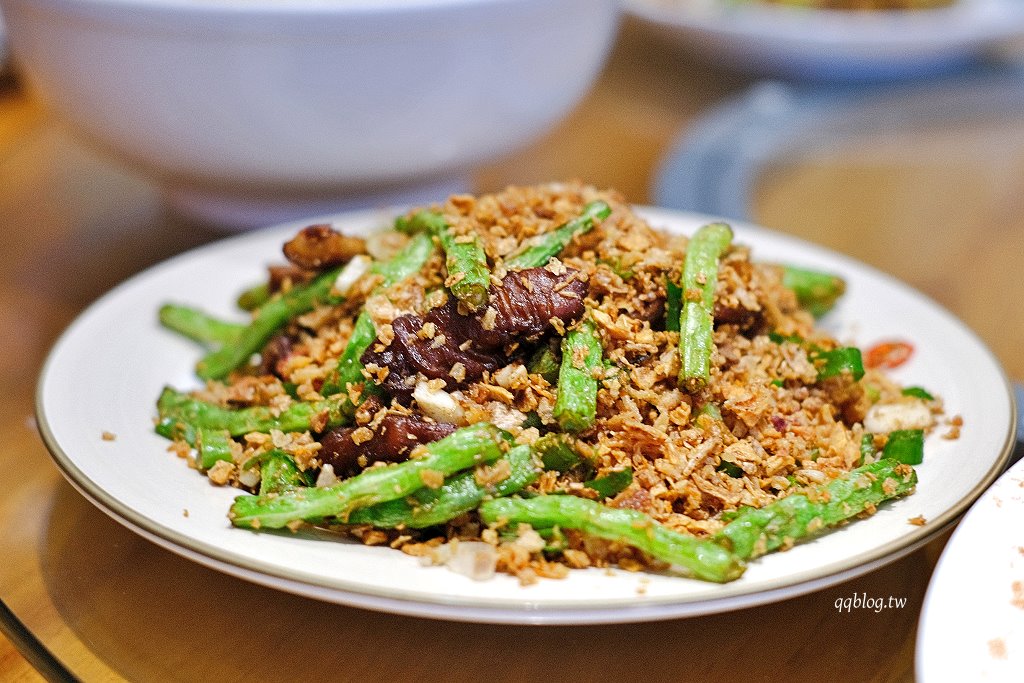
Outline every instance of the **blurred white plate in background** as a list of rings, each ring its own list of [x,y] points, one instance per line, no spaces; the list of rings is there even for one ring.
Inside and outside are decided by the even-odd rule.
[[[767,5],[749,0],[624,0],[626,11],[660,36],[709,60],[719,60],[744,71],[818,80],[859,81],[916,77],[951,70],[968,64],[1005,41],[1024,36],[1024,4],[1018,0],[956,0],[950,7],[907,11],[843,11]]]
[[[957,680],[1019,681],[1024,667],[1024,535],[1024,461],[1020,461],[1001,477],[970,510],[949,541],[933,574],[925,600],[918,632],[916,655],[916,676],[922,682]]]

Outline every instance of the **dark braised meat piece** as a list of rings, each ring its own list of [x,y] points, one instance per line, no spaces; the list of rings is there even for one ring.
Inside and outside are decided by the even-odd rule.
[[[261,359],[260,368],[263,373],[270,374],[283,378],[282,366],[292,354],[292,343],[290,338],[284,334],[279,334],[272,337],[266,344],[261,353]]]
[[[580,272],[565,267],[563,274],[556,274],[543,267],[510,272],[502,281],[502,287],[492,288],[488,306],[494,309],[493,325],[487,323],[485,310],[484,316],[457,316],[462,320],[481,320],[485,323],[477,330],[474,323],[466,324],[464,338],[477,340],[477,344],[485,348],[494,349],[521,339],[535,340],[552,327],[551,320],[556,319],[568,323],[577,320],[584,312],[583,298],[588,294],[588,284],[579,278]],[[453,317],[452,324],[459,324]]]
[[[347,236],[335,230],[329,224],[318,224],[304,228],[283,247],[284,254],[290,262],[303,269],[315,270],[328,268],[345,263],[357,255],[366,253],[366,245],[363,239]]]
[[[422,316],[410,315],[399,316],[392,323],[394,334],[392,341],[381,349],[382,343],[378,340],[362,355],[364,365],[389,369],[380,385],[393,396],[407,400],[415,387],[409,383],[420,373],[430,379],[443,378],[449,386],[456,386],[479,379],[484,372],[494,370],[509,362],[503,349],[514,342],[536,339],[553,327],[553,322],[569,325],[582,315],[588,287],[575,270],[567,269],[557,275],[543,267],[510,272],[499,287],[492,287],[488,304],[482,311],[469,315],[461,314],[454,299]]]
[[[764,309],[760,306],[755,310],[750,310],[734,297],[721,298],[716,296],[713,311],[714,326],[729,325],[734,325],[740,334],[749,335],[764,332],[766,324],[766,317]],[[735,261],[730,263],[730,267],[741,281],[751,283],[750,288],[755,290],[758,276],[753,264],[746,261]]]
[[[374,351],[376,341],[362,356],[362,362],[388,368],[389,372],[382,385],[391,395],[405,398],[413,392],[414,386],[405,382],[408,377],[414,380],[420,372],[429,379],[442,378],[451,386],[459,382],[451,372],[459,362],[464,369],[463,381],[481,377],[485,371],[493,371],[502,365],[502,358],[492,353],[492,348],[482,349],[468,333],[472,324],[464,321],[476,319],[457,314],[456,305],[453,301],[425,315],[425,319],[415,315],[401,316],[393,321],[394,338],[390,344],[379,352]],[[432,338],[423,338],[420,333],[426,322],[434,323],[435,332]],[[445,321],[456,321],[450,326],[445,326]],[[462,374],[456,368],[455,375]]]
[[[762,311],[752,311],[737,303],[735,306],[728,306],[717,300],[714,306],[714,325],[728,324],[735,325],[740,333],[747,333],[753,330],[759,330],[764,324],[764,315]]]
[[[406,460],[414,447],[433,442],[445,437],[455,431],[456,425],[430,422],[419,416],[388,413],[364,441],[360,438],[368,428],[345,427],[332,429],[322,436],[319,455],[323,464],[331,464],[337,476],[352,476],[374,462],[400,462]],[[354,434],[360,443],[353,439]],[[357,435],[357,429],[363,431]]]
[[[314,271],[308,270],[289,264],[285,265],[272,265],[268,267],[268,286],[271,294],[278,292],[285,288],[286,283],[291,286],[303,284],[312,280],[318,274]]]
[[[665,298],[652,294],[641,297],[637,297],[633,303],[633,308],[632,317],[652,323],[665,319]]]

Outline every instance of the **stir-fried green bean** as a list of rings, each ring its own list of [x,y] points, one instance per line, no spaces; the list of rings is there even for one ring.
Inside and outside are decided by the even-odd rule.
[[[231,445],[232,440],[229,431],[222,429],[203,429],[197,431],[194,445],[198,455],[197,464],[201,470],[208,470],[219,461],[231,462],[233,459]]]
[[[633,471],[631,467],[613,471],[603,476],[585,481],[584,486],[595,491],[601,500],[613,497],[630,486],[633,480]]]
[[[371,266],[371,273],[381,276],[382,280],[374,292],[380,292],[394,285],[419,272],[435,250],[429,234],[414,235],[394,256],[387,260],[376,262]]]
[[[922,387],[916,386],[910,386],[902,389],[901,391],[901,395],[913,397],[922,399],[926,401],[931,401],[935,400],[932,394]]]
[[[848,371],[855,381],[859,381],[865,374],[861,351],[855,347],[838,347],[831,349],[825,349],[796,335],[783,335],[773,332],[768,335],[771,340],[778,344],[792,343],[802,347],[806,350],[808,358],[818,369],[817,382],[833,377],[839,376]]]
[[[556,354],[549,345],[545,344],[538,349],[531,357],[527,366],[528,370],[531,374],[539,374],[551,384],[555,384],[559,373],[560,363]]]
[[[659,559],[684,569],[697,578],[718,582],[730,581],[740,576],[744,570],[743,562],[720,544],[679,533],[657,523],[653,518],[637,510],[610,507],[585,499],[568,495],[542,495],[531,498],[502,498],[486,501],[480,505],[480,516],[489,525],[513,525],[524,523],[543,529],[557,527],[564,529],[576,529],[591,535],[632,545]]]
[[[176,304],[165,304],[159,308],[158,316],[160,323],[165,327],[199,343],[216,346],[233,344],[245,328],[245,325],[221,320],[195,308]]]
[[[797,267],[789,265],[783,265],[783,285],[794,292],[800,305],[807,310],[815,317],[820,317],[832,309],[836,302],[844,294],[846,285],[844,280],[836,275]]]
[[[270,285],[266,282],[261,282],[247,289],[240,293],[236,300],[237,306],[243,310],[252,312],[257,309],[265,303],[271,298]]]
[[[536,440],[532,445],[533,450],[540,459],[545,470],[552,470],[560,472],[567,472],[581,463],[582,459],[576,447],[576,438],[566,434],[549,432]]]
[[[907,429],[905,430],[895,430],[889,433],[882,451],[882,458],[890,458],[898,462],[910,465],[917,465],[922,463],[924,458],[924,433],[922,429]]]
[[[581,214],[555,229],[536,238],[533,243],[505,259],[504,263],[507,269],[523,269],[543,266],[553,257],[561,253],[576,235],[586,233],[595,226],[595,222],[607,218],[611,213],[611,207],[605,202],[598,199],[585,205]]]
[[[234,410],[197,399],[166,386],[157,403],[159,417],[156,429],[158,433],[169,438],[178,438],[189,430],[225,430],[233,436],[239,436],[251,432],[269,432],[276,429],[285,432],[317,431],[342,424],[350,415],[345,409],[345,395],[312,402],[293,401],[285,410],[278,411],[261,405]]]
[[[294,458],[282,450],[278,449],[272,449],[263,456],[260,463],[261,478],[259,492],[261,496],[280,493],[298,487],[312,485],[311,478],[307,472],[303,472],[296,464]]]
[[[476,234],[457,235],[441,213],[423,210],[410,217],[402,224],[404,230],[413,232],[424,231],[435,236],[446,255],[446,266],[448,277],[446,284],[454,296],[473,310],[481,308],[487,301],[490,284],[490,273],[482,243]]]
[[[756,557],[790,544],[804,537],[848,519],[885,501],[909,493],[917,483],[917,475],[911,467],[891,459],[882,460],[862,466],[826,484],[816,486],[805,492],[795,493],[759,509],[749,508],[743,510],[714,537],[744,560]]]
[[[871,462],[875,459],[877,452],[874,443],[874,435],[870,433],[865,433],[862,436],[859,446],[860,455],[856,464],[858,467]]]
[[[665,330],[670,331],[679,332],[682,307],[682,300],[683,292],[682,287],[672,281],[670,277],[666,274],[665,279],[666,291],[665,314]]]
[[[563,430],[574,432],[579,432],[591,427],[595,419],[598,388],[598,382],[594,375],[595,371],[602,366],[603,352],[601,340],[593,323],[588,319],[584,319],[577,327],[567,332],[562,344],[562,358],[559,372],[556,398],[553,415]]]
[[[488,423],[479,423],[461,429],[440,440],[424,446],[424,454],[401,463],[380,467],[372,467],[355,476],[322,488],[299,488],[268,496],[239,496],[232,506],[229,517],[235,526],[254,528],[280,528],[293,523],[331,518],[344,523],[354,510],[405,497],[422,488],[436,476],[447,476],[482,463],[493,462],[504,454],[507,435]]]
[[[679,328],[680,332],[679,347],[681,363],[679,383],[682,388],[692,391],[703,387],[709,379],[710,363],[713,350],[713,322],[714,296],[717,283],[719,259],[729,248],[733,234],[731,228],[723,223],[713,223],[701,227],[692,237],[687,248],[682,275],[683,302],[681,309]]]
[[[531,448],[527,445],[520,445],[513,448],[502,458],[494,463],[493,468],[504,460],[508,462],[508,473],[506,477],[492,484],[484,484],[479,482],[475,471],[463,472],[447,479],[441,487],[436,489],[423,488],[402,499],[393,500],[353,511],[348,521],[354,524],[368,524],[378,527],[390,528],[398,527],[421,528],[443,523],[478,507],[486,498],[507,496],[520,491],[538,478],[542,470]]]
[[[273,334],[295,317],[311,310],[319,304],[339,302],[340,298],[332,295],[331,291],[340,269],[333,269],[321,274],[311,282],[296,286],[279,297],[273,298],[260,307],[253,319],[238,335],[233,343],[226,344],[202,358],[197,365],[197,374],[204,379],[222,379],[235,369],[248,362],[252,355],[260,351]]]
[[[377,330],[369,314],[364,308],[358,315],[348,342],[339,359],[337,367],[325,380],[320,390],[321,395],[327,396],[346,391],[349,385],[364,382],[362,356],[376,338]],[[430,236],[424,232],[413,236],[403,249],[387,261],[375,264],[371,271],[383,278],[375,290],[375,293],[383,291],[420,271],[433,252],[434,248]]]
[[[838,347],[830,350],[812,349],[808,354],[809,358],[818,366],[818,381],[849,372],[855,381],[860,380],[865,373],[860,350],[855,347]]]
[[[375,325],[367,312],[363,309],[357,317],[352,332],[335,369],[324,382],[320,391],[321,395],[330,396],[346,390],[349,385],[366,382],[363,374],[364,366],[360,358],[374,341],[377,334]]]

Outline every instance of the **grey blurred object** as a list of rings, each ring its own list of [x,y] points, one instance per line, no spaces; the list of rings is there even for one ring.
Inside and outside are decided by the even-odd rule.
[[[751,196],[756,180],[768,166],[790,156],[838,146],[845,140],[898,127],[950,123],[973,117],[997,114],[1018,115],[1024,114],[1024,67],[1018,65],[988,66],[965,74],[900,85],[815,87],[768,81],[756,84],[740,96],[709,111],[674,142],[656,174],[651,194],[658,205],[746,220],[750,217]]]
[[[792,155],[836,146],[844,140],[885,129],[954,122],[967,118],[1002,114],[1016,116],[1024,115],[1024,64],[990,65],[966,74],[930,80],[912,85],[820,88],[772,82],[759,83],[737,98],[724,103],[707,113],[676,140],[657,172],[651,192],[655,205],[746,221],[752,220],[751,201],[756,180],[769,166]],[[1014,385],[1018,408],[1017,447],[1012,459],[1013,463],[1024,455],[1024,386]]]

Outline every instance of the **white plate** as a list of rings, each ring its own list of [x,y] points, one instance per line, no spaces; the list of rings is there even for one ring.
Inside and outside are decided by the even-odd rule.
[[[1024,461],[1020,461],[1002,476],[971,509],[952,535],[933,574],[925,599],[917,638],[916,669],[918,680],[925,682],[956,680],[965,681],[1019,681],[1024,671]]]
[[[916,11],[848,12],[774,6],[732,0],[624,0],[627,11],[645,25],[674,42],[709,59],[723,60],[743,70],[804,78],[852,81],[920,76],[961,66],[998,43],[1024,34],[1024,4],[1016,0],[959,0],[950,7]]]
[[[398,551],[310,535],[259,533],[231,528],[225,515],[237,490],[216,487],[165,450],[168,443],[152,431],[155,400],[164,384],[186,389],[197,385],[191,371],[200,352],[192,343],[158,327],[157,306],[168,301],[197,305],[224,316],[238,316],[232,302],[240,289],[263,278],[265,263],[279,261],[281,242],[303,223],[236,237],[181,255],[139,275],[108,293],[82,314],[57,342],[45,365],[38,385],[37,417],[44,439],[67,478],[101,509],[153,541],[194,560],[259,583],[321,599],[370,608],[431,617],[507,623],[586,623],[635,621],[716,612],[782,599],[830,585],[880,566],[914,549],[957,518],[1003,468],[1013,440],[1014,409],[1007,380],[987,349],[955,318],[922,295],[863,265],[795,239],[745,225],[736,225],[739,241],[752,245],[757,258],[812,266],[841,274],[849,281],[849,292],[826,322],[841,339],[868,343],[891,336],[914,341],[918,352],[898,373],[899,380],[925,386],[945,397],[949,412],[962,414],[966,422],[960,441],[929,438],[917,494],[884,506],[874,517],[752,563],[742,579],[723,586],[679,577],[598,570],[574,571],[567,580],[547,580],[525,588],[509,575],[479,583],[439,567],[427,567]],[[689,233],[709,219],[700,216],[652,209],[645,212],[656,226]],[[382,212],[364,212],[338,217],[349,230],[368,230],[388,223]],[[907,520],[922,514],[929,522],[923,527],[910,525]],[[101,439],[104,430],[117,435],[113,442]]]

